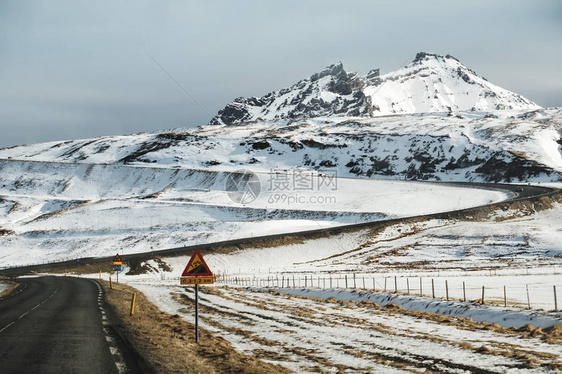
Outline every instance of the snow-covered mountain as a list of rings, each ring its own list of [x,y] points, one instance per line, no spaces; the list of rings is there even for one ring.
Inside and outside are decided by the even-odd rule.
[[[195,129],[40,144],[0,150],[0,158],[40,161],[143,165],[149,163],[155,166],[228,171],[244,168],[265,172],[277,169],[301,168],[314,170],[333,168],[340,176],[418,180],[441,180],[507,182],[560,181],[562,173],[561,136],[562,111],[558,109],[543,109],[525,98],[491,84],[450,56],[418,53],[414,61],[397,71],[381,76],[377,69],[364,76],[346,72],[340,62],[290,87],[259,98],[237,99],[218,114],[209,125]]]
[[[500,110],[533,110],[541,108],[526,98],[490,83],[450,55],[445,56],[419,52],[412,63],[392,72],[380,76],[379,69],[371,70],[367,75],[363,76],[345,71],[341,62],[330,66],[306,79],[300,81],[290,87],[272,92],[262,97],[238,98],[221,110],[212,120],[212,124],[236,125],[246,122],[330,116],[352,116],[369,117],[385,115],[440,112],[451,113],[461,111],[488,112]]]
[[[449,56],[419,54],[414,62],[397,72],[380,76],[376,70],[363,77],[345,72],[339,63],[292,87],[260,98],[245,99],[228,105],[210,125],[197,128],[26,145],[0,150],[0,266],[26,263],[20,252],[36,259],[66,259],[96,255],[113,255],[116,248],[129,253],[244,237],[319,228],[479,205],[506,198],[497,191],[477,191],[469,189],[397,182],[401,180],[500,182],[562,182],[562,108],[544,109],[519,96],[492,85]],[[261,188],[255,201],[241,203],[227,193],[232,172],[250,171],[260,180]]]

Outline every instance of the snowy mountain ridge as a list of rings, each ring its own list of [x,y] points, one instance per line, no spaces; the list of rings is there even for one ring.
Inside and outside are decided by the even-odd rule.
[[[332,65],[306,79],[300,81],[290,87],[272,92],[262,97],[237,98],[223,109],[211,120],[211,124],[238,125],[245,122],[264,121],[303,118],[352,116],[357,117],[370,117],[399,114],[428,113],[450,113],[462,111],[483,112],[491,112],[501,110],[536,110],[542,107],[519,95],[492,84],[464,65],[454,57],[420,52],[411,63],[393,72],[381,75],[379,69],[371,70],[366,76],[360,76],[356,73],[346,72],[341,62]]]
[[[263,122],[235,126],[211,125],[189,130],[44,143],[0,150],[0,158],[16,160],[73,163],[116,164],[222,171],[249,169],[256,172],[269,172],[275,169],[286,170],[296,168],[312,170],[334,169],[341,177],[488,182],[554,182],[562,180],[562,111],[558,109],[542,109],[529,112],[509,111],[483,117],[470,112],[449,116],[445,114],[407,115],[367,118],[359,117],[323,117],[310,119]]]

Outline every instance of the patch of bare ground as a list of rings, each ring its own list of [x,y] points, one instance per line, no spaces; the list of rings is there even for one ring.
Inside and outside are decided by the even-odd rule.
[[[16,233],[13,230],[5,229],[1,227],[0,228],[0,236],[9,235],[13,235]]]
[[[562,203],[562,192],[558,191],[545,196],[533,197],[523,200],[502,202],[482,207],[472,208],[456,212],[449,212],[435,215],[434,217],[472,221],[503,220],[508,220],[514,218],[518,218],[522,216],[528,216],[544,210],[552,209],[554,203]],[[502,217],[497,217],[496,212],[501,210],[505,212],[510,211],[516,212],[516,214]]]
[[[128,260],[127,265],[131,268],[127,275],[135,275],[152,273],[167,272],[171,272],[172,268],[164,261],[158,257],[152,257],[152,261],[154,262],[154,266],[150,264],[146,261],[141,259],[136,259],[136,258]]]
[[[146,361],[154,373],[290,373],[286,368],[268,363],[251,356],[239,353],[224,339],[213,335],[207,331],[200,329],[200,344],[195,343],[194,338],[195,333],[194,325],[185,321],[178,315],[171,315],[161,311],[153,304],[139,291],[127,285],[113,283],[111,289],[108,282],[102,281],[107,301],[122,325],[123,333],[132,346]],[[134,315],[130,316],[131,301],[133,293],[137,294]]]
[[[108,263],[102,262],[97,263],[78,263],[70,264],[65,267],[53,267],[45,270],[46,272],[56,274],[80,275],[95,274],[102,273],[106,273],[109,267]]]
[[[8,212],[8,214],[14,213],[15,212],[19,210],[21,206],[22,205],[18,202],[14,202],[14,203]]]

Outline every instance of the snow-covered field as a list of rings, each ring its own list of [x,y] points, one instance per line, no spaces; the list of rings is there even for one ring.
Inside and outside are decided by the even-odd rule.
[[[471,316],[475,321],[489,319],[515,322],[519,325],[535,321],[536,325],[552,326],[552,322],[560,322],[558,317],[536,316],[533,312],[507,311],[492,307],[480,308],[476,304],[463,303],[459,305],[429,299],[347,290],[331,290],[223,287],[218,285],[202,287],[199,298],[200,325],[230,341],[236,349],[285,366],[297,372],[414,372],[429,370],[448,373],[479,372],[501,373],[506,372],[538,373],[547,371],[551,365],[561,365],[562,351],[559,340],[551,340],[534,327],[526,326],[518,331],[505,329],[497,325],[476,325],[469,319],[457,319],[458,311],[473,312]],[[130,281],[163,310],[173,315],[178,314],[193,323],[193,287],[181,287],[168,281]],[[444,312],[447,316],[440,318],[434,315],[415,311]],[[394,306],[401,305],[407,309]]]
[[[263,187],[255,200],[242,204],[231,197],[224,186],[231,173],[183,169],[170,169],[132,166],[3,161],[0,177],[0,229],[11,230],[15,235],[0,236],[0,266],[13,266],[90,257],[146,252],[154,250],[247,237],[307,230],[346,224],[432,213],[481,205],[506,199],[510,194],[501,191],[458,187],[428,183],[341,178],[331,178],[320,188],[316,188],[323,177],[315,173],[308,173],[305,180],[315,183],[315,189],[298,189],[291,182],[289,189],[279,190],[267,187],[273,183],[292,181],[293,173],[255,174]]]
[[[530,212],[498,210],[486,221],[433,220],[392,225],[375,232],[368,229],[329,238],[321,238],[270,248],[250,248],[227,254],[205,254],[205,260],[213,272],[222,275],[216,285],[204,287],[200,296],[202,326],[229,340],[238,349],[269,361],[279,363],[297,372],[408,372],[426,370],[457,373],[464,372],[548,372],[562,367],[562,352],[559,328],[562,324],[562,313],[554,310],[554,286],[558,287],[557,298],[562,301],[562,265],[559,244],[562,240],[562,204],[554,203],[551,209]],[[163,310],[193,322],[193,287],[179,287],[179,277],[190,258],[185,256],[163,259],[174,270],[133,276],[120,276],[121,280],[141,290]],[[481,304],[482,286],[485,290],[485,305]],[[149,261],[155,270],[158,263]]]

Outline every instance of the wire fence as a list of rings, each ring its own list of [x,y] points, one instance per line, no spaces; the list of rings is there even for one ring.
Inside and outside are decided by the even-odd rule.
[[[233,276],[221,275],[216,277],[216,282],[240,286],[268,288],[347,289],[367,290],[375,292],[398,293],[408,295],[436,298],[446,300],[469,301],[484,304],[552,311],[559,311],[559,301],[562,302],[558,294],[562,287],[556,285],[555,281],[562,282],[561,277],[544,277],[538,281],[536,276],[525,280],[525,276],[509,277],[472,277],[466,278],[458,277],[452,278],[384,276],[380,277],[352,274],[307,275],[276,274],[269,276]],[[517,282],[512,281],[517,278]],[[546,284],[551,280],[551,284]]]

